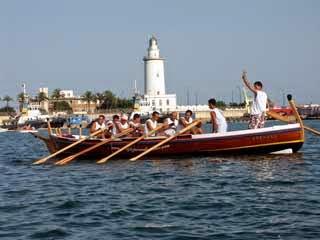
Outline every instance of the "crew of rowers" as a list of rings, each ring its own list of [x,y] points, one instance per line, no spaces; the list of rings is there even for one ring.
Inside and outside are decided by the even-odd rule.
[[[163,123],[163,127],[158,130],[151,133],[151,131],[155,130],[159,125],[160,114],[156,111],[153,112],[150,118],[146,121],[144,125],[141,122],[141,117],[139,114],[135,113],[130,121],[129,120],[127,114],[118,115],[114,115],[112,119],[107,121],[106,120],[104,115],[100,115],[97,120],[93,123],[89,132],[93,133],[100,129],[106,129],[106,131],[98,137],[103,138],[107,138],[126,132],[130,127],[134,130],[128,135],[131,136],[136,137],[144,135],[153,136],[167,136],[167,137],[175,135],[176,133],[185,128],[194,122],[192,117],[193,113],[191,110],[187,110],[182,117],[178,118],[178,113],[174,112],[170,113],[169,117],[165,119]],[[210,113],[212,121],[212,133],[221,133],[227,131],[227,123],[221,111],[216,107],[216,103],[214,99],[210,99],[208,103],[211,110]],[[202,127],[200,122],[199,124],[191,128],[186,134],[202,134],[203,132]]]
[[[134,129],[133,133],[131,133],[131,136],[140,136],[144,135],[153,136],[173,136],[182,129],[193,123],[192,114],[193,114],[191,110],[187,110],[184,115],[178,120],[178,112],[172,112],[164,121],[164,126],[159,131],[155,131],[150,134],[149,133],[158,127],[158,122],[160,117],[158,112],[153,112],[150,118],[146,121],[144,127],[141,123],[141,119],[139,114],[134,114],[132,120],[128,121],[128,116],[124,114],[120,115],[114,115],[112,121],[106,121],[105,116],[101,114],[99,117],[93,124],[90,131],[92,133],[100,129],[109,129],[100,137],[105,138],[122,133],[130,128]],[[254,95],[250,113],[250,119],[248,125],[248,129],[255,129],[264,127],[266,112],[269,100],[266,93],[262,90],[264,85],[259,81],[252,84],[248,81],[246,71],[243,71],[242,78],[245,85]],[[217,108],[217,104],[215,98],[208,99],[208,105],[210,110],[210,114],[212,127],[212,133],[222,133],[227,132],[227,122],[221,110]],[[189,130],[186,134],[202,134],[201,123],[200,123]]]

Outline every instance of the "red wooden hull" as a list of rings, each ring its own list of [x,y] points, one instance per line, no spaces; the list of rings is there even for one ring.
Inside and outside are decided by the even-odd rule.
[[[172,141],[165,144],[149,154],[144,158],[157,157],[171,157],[209,155],[234,154],[263,154],[288,149],[292,149],[294,153],[301,148],[304,142],[303,135],[303,131],[298,123],[280,126],[271,127],[255,130],[246,130],[230,132],[222,134],[183,135]],[[108,155],[129,143],[134,138],[123,138],[123,139],[110,142],[80,157],[86,159],[88,158],[99,159]],[[149,138],[140,142],[119,154],[116,158],[126,159],[137,155],[164,139],[162,138]],[[47,143],[50,152],[56,151],[72,143],[78,139],[69,138],[52,135]],[[76,146],[64,152],[63,156],[77,153],[101,141],[97,139],[87,140]]]

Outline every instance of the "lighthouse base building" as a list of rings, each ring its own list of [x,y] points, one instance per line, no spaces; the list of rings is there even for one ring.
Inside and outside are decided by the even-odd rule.
[[[143,58],[144,64],[144,82],[145,86],[144,90],[144,94],[140,96],[137,93],[135,96],[135,105],[136,111],[143,113],[148,114],[154,111],[157,111],[161,113],[165,113],[173,111],[176,111],[177,106],[176,103],[176,94],[166,94],[165,88],[164,67],[164,58],[160,58],[160,52],[157,40],[154,36],[149,39],[149,46],[147,51],[147,55]]]

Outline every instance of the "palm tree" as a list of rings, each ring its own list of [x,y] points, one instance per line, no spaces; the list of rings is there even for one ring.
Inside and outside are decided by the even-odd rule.
[[[107,90],[106,91],[105,90],[103,94],[104,96],[104,104],[105,108],[109,109],[113,107],[113,106],[116,101],[116,97],[111,91]]]
[[[43,92],[39,92],[37,98],[37,99],[40,105],[43,101],[49,100],[48,99],[48,98],[47,94]]]
[[[98,100],[99,104],[99,109],[104,101],[105,97],[103,93],[98,93],[100,92],[96,93],[94,97],[97,102]]]
[[[23,105],[25,102],[26,101],[26,97],[24,93],[22,92],[17,95],[17,100],[19,103],[19,110],[21,111],[23,107]]]
[[[81,96],[83,100],[87,102],[87,110],[89,113],[90,109],[90,102],[94,100],[94,95],[91,91],[87,91]]]
[[[6,106],[7,112],[8,113],[9,106],[9,102],[14,100],[9,96],[7,95],[3,97],[2,101],[6,102]]]
[[[62,97],[60,93],[61,91],[61,89],[57,88],[58,89],[54,89],[51,95],[51,98],[54,99],[60,99]]]

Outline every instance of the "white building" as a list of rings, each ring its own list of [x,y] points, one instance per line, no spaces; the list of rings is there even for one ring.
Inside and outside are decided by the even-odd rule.
[[[63,98],[73,98],[74,96],[73,90],[62,90],[61,89],[60,94]]]
[[[164,69],[164,58],[160,58],[160,51],[158,45],[157,39],[153,36],[149,41],[149,47],[147,50],[147,55],[143,58],[144,62],[144,80],[145,88],[144,95],[140,96],[137,96],[137,100],[136,102],[137,108],[136,110],[142,113],[150,113],[154,111],[164,112],[164,113],[176,110],[176,94],[166,94],[165,86]]]

